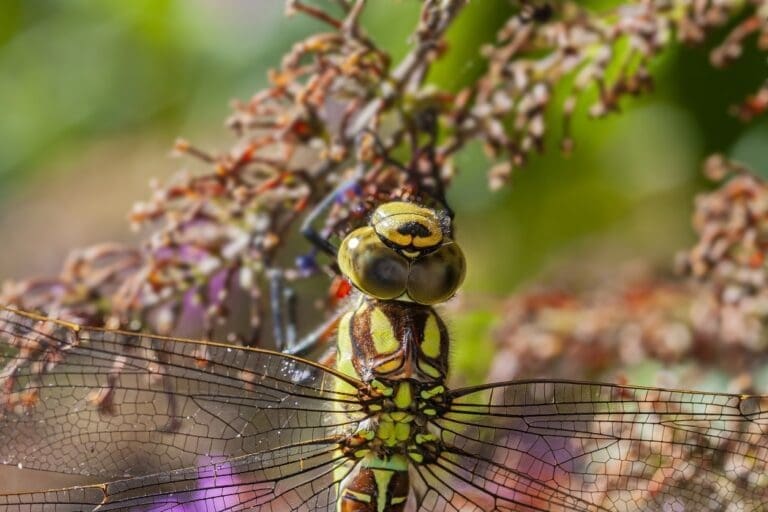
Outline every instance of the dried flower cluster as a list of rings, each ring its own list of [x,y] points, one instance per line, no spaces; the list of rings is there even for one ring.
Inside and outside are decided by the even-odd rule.
[[[719,304],[705,289],[679,279],[663,279],[645,271],[611,279],[611,285],[601,285],[581,293],[556,287],[536,290],[513,297],[504,306],[500,317],[505,319],[494,331],[499,354],[491,371],[491,380],[549,377],[568,378],[577,380],[627,382],[627,371],[652,362],[668,369],[655,374],[650,384],[671,388],[696,388],[695,382],[708,376],[709,370],[729,379],[732,392],[745,392],[754,388],[749,373],[765,363],[764,346],[747,343],[723,343],[724,334],[734,328],[719,321]]]
[[[677,40],[686,44],[700,44],[716,29],[725,25],[740,13],[743,18],[711,53],[711,64],[716,67],[724,67],[740,57],[746,38],[758,33],[757,47],[768,51],[768,2],[756,1],[745,7],[743,1],[644,0],[621,5],[598,15],[575,2],[552,2],[548,22],[532,23],[524,17],[512,17],[499,33],[495,44],[484,49],[490,65],[486,75],[459,96],[459,108],[453,115],[456,144],[469,137],[479,137],[485,144],[489,155],[500,162],[491,169],[490,183],[493,188],[505,184],[514,169],[523,166],[532,151],[542,149],[547,134],[554,101],[563,94],[558,120],[562,125],[561,146],[564,151],[572,150],[571,118],[583,102],[591,117],[603,117],[619,109],[621,99],[648,91],[652,88],[651,61]],[[764,87],[734,110],[745,120],[760,114],[767,108]]]
[[[748,376],[757,373],[765,363],[765,350],[768,345],[765,323],[768,313],[768,279],[766,263],[768,247],[768,183],[743,166],[715,154],[707,160],[704,171],[709,178],[719,183],[718,188],[697,197],[693,221],[698,240],[692,248],[677,257],[680,273],[697,278],[694,283],[681,278],[662,278],[644,268],[640,273],[630,267],[625,275],[609,278],[608,283],[590,284],[588,294],[555,287],[539,289],[513,297],[505,305],[495,336],[502,355],[496,361],[503,361],[490,372],[496,380],[554,375],[576,379],[623,381],[625,369],[650,361],[669,367],[688,363],[687,375],[660,373],[656,385],[690,387],[691,378],[705,376],[707,368],[725,373],[732,381],[733,391],[749,391],[754,384]]]
[[[635,0],[603,12],[591,11],[575,2],[523,2],[484,54],[489,64],[487,73],[455,96],[424,80],[432,64],[446,52],[445,33],[465,5],[465,0],[426,0],[412,32],[412,50],[397,64],[365,31],[360,21],[366,2],[345,0],[320,7],[302,0],[290,0],[288,12],[310,16],[329,29],[297,42],[270,76],[271,86],[235,106],[229,124],[237,139],[231,150],[215,155],[179,140],[176,151],[193,157],[208,167],[203,173],[182,172],[168,182],[155,185],[152,199],[135,207],[131,221],[149,234],[139,249],[105,244],[72,253],[59,277],[7,283],[0,297],[2,302],[91,325],[121,326],[170,334],[187,318],[199,319],[207,337],[223,323],[233,339],[259,344],[269,303],[261,294],[268,281],[294,280],[317,272],[322,266],[311,253],[292,262],[286,253],[286,241],[296,234],[298,222],[319,204],[329,207],[319,227],[321,237],[335,237],[360,222],[377,203],[394,198],[413,198],[447,208],[443,196],[454,172],[452,157],[472,140],[481,140],[498,163],[490,174],[493,187],[505,183],[513,168],[523,165],[529,152],[542,148],[555,90],[561,83],[571,90],[563,106],[566,147],[571,145],[568,125],[578,100],[595,87],[599,97],[589,110],[596,117],[615,110],[621,97],[649,89],[648,61],[677,39],[699,43],[715,27],[737,19],[737,25],[713,54],[713,63],[719,66],[737,58],[746,37],[759,32],[759,47],[767,46],[766,3],[729,0],[696,2]],[[744,117],[760,114],[765,93],[759,91],[739,113]],[[248,326],[238,330],[229,323],[235,314],[249,317]],[[397,156],[409,155],[403,166],[397,164]],[[235,305],[247,304],[246,311],[233,311]]]
[[[628,275],[616,277],[583,293],[551,287],[514,296],[503,307],[502,322],[494,332],[498,349],[489,378],[495,380],[553,377],[593,381],[636,382],[638,371],[652,374],[649,384],[665,388],[700,388],[717,382],[717,390],[735,393],[764,393],[767,337],[765,327],[768,302],[765,259],[768,246],[768,184],[742,166],[715,155],[706,162],[706,175],[721,183],[718,189],[697,198],[694,225],[699,243],[679,257],[681,269],[698,278],[697,282],[658,276],[644,269],[639,274],[634,267]],[[765,467],[751,454],[736,454],[714,459],[706,467],[692,462],[697,452],[685,449],[681,452],[665,454],[689,469],[673,475],[660,469],[649,477],[653,485],[631,499],[663,489],[708,488],[714,503],[746,501],[745,489],[765,488]],[[638,436],[621,447],[638,460],[654,461],[653,437]],[[598,487],[609,501],[633,488],[630,478],[606,478]],[[743,431],[732,427],[722,443],[749,442],[750,436],[764,434],[758,425]],[[652,390],[648,400],[654,400],[666,391]]]
[[[295,44],[278,69],[270,73],[271,87],[255,94],[248,102],[238,103],[228,123],[239,139],[230,152],[212,155],[181,140],[174,148],[211,166],[209,173],[182,172],[163,185],[155,184],[153,198],[136,206],[130,216],[135,227],[151,230],[140,250],[106,245],[75,252],[58,278],[6,283],[1,301],[89,325],[130,326],[168,334],[187,316],[202,318],[206,336],[228,319],[231,294],[250,297],[250,323],[243,341],[259,343],[266,304],[262,296],[263,283],[274,275],[291,280],[313,272],[318,267],[312,255],[300,258],[295,265],[278,260],[278,252],[297,229],[297,219],[324,199],[332,199],[324,236],[348,230],[350,223],[362,222],[368,210],[385,199],[426,194],[441,200],[443,182],[429,148],[422,150],[421,134],[435,132],[429,98],[423,97],[423,104],[402,105],[416,95],[445,31],[464,1],[426,1],[416,28],[414,49],[394,70],[387,53],[375,46],[358,22],[366,2],[340,2],[339,17],[299,1],[288,2],[289,11],[307,14],[332,28]],[[407,171],[394,164],[388,153],[406,140],[415,155]],[[398,128],[388,137],[380,131],[383,116],[389,116]]]
[[[766,344],[765,321],[768,310],[766,259],[768,248],[768,183],[742,166],[717,155],[708,159],[704,170],[708,177],[721,183],[717,189],[697,198],[693,223],[699,241],[691,250],[680,257],[681,267],[691,275],[707,283],[718,305],[722,341],[731,344],[739,344],[755,348],[764,348]]]

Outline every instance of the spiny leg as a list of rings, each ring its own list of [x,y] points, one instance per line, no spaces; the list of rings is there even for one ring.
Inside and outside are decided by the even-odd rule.
[[[346,309],[340,307],[322,324],[301,338],[298,337],[297,296],[294,290],[286,283],[282,270],[274,269],[269,272],[270,286],[270,302],[272,313],[274,339],[277,350],[285,353],[304,357],[325,343],[330,339]],[[321,359],[330,361],[335,355],[335,347],[328,347]]]
[[[286,353],[303,357],[332,338],[331,336],[336,329],[342,316],[346,313],[345,308],[339,308],[324,322],[318,327],[310,332],[284,351]],[[325,364],[332,361],[335,356],[335,346],[330,346],[319,359]]]
[[[302,224],[301,231],[302,235],[317,249],[325,253],[335,259],[338,251],[338,247],[331,243],[329,239],[316,230],[315,224],[345,192],[359,183],[359,179],[357,176],[340,184],[332,191],[325,196],[309,213]]]
[[[270,288],[270,306],[272,317],[274,341],[276,350],[286,352],[296,343],[296,296],[292,289],[285,284],[285,279],[283,271],[279,269],[271,269],[268,273],[269,284]]]

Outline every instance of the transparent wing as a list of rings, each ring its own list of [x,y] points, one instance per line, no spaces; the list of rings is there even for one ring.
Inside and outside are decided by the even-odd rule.
[[[453,447],[447,447],[434,463],[415,467],[414,472],[417,476],[413,478],[414,494],[417,498],[416,509],[422,511],[443,510],[457,512],[507,511],[511,512],[611,510],[595,506],[575,497],[563,489],[558,489],[538,480],[533,476],[522,473],[516,469],[507,467],[502,463],[489,462],[486,458],[461,451]],[[514,495],[507,492],[504,488],[516,490]]]
[[[224,482],[231,488],[231,510],[237,510],[239,500],[278,504],[277,509],[292,510],[284,501],[299,492],[306,499],[330,500],[347,463],[338,451],[338,441],[353,432],[365,416],[356,394],[360,383],[311,362],[276,353],[226,345],[79,327],[7,309],[0,309],[0,462],[27,468],[94,476],[101,480],[119,480],[110,484],[32,494],[7,494],[2,497],[3,510],[35,509],[20,502],[37,503],[40,510],[66,509],[65,502],[80,510],[86,505],[105,503],[101,510],[124,506],[139,510],[174,510],[168,502],[187,499],[201,510],[222,510],[207,497]]]
[[[0,495],[0,510],[22,510],[30,512],[94,510],[116,512],[190,512],[259,511],[329,511],[335,509],[340,480],[352,469],[353,462],[332,445],[311,443],[303,446],[273,450],[224,462],[112,482],[104,484],[25,493]],[[297,466],[297,457],[303,462]]]
[[[414,468],[416,493],[420,510],[606,511],[763,510],[768,498],[768,397],[715,394],[556,381],[535,381],[497,384],[451,392],[451,408],[430,426],[447,447],[435,462]]]

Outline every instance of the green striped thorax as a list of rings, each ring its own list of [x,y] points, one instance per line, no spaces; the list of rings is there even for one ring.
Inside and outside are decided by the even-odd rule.
[[[406,202],[391,202],[380,205],[373,213],[369,225],[354,230],[344,238],[338,252],[338,263],[341,271],[363,294],[382,300],[409,301],[427,305],[443,302],[453,296],[463,280],[466,268],[464,256],[458,244],[449,237],[449,224],[434,210]]]

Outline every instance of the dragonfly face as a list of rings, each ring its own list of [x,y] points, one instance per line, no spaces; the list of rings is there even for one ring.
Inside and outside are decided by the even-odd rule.
[[[551,380],[506,382],[453,390],[443,384],[448,371],[449,336],[433,305],[453,295],[464,273],[464,261],[445,220],[434,211],[404,202],[380,206],[368,226],[350,233],[339,250],[339,266],[364,296],[339,325],[336,369],[282,353],[216,343],[84,327],[0,307],[0,464],[83,476],[83,486],[12,493],[0,480],[0,511],[115,511],[174,512],[354,510],[363,511],[507,511],[511,512],[765,510],[768,498],[768,397],[679,391]]]
[[[341,271],[363,294],[382,300],[394,300],[409,301],[429,305],[445,301],[455,293],[463,280],[465,272],[465,260],[459,245],[449,238],[447,222],[434,211],[411,203],[401,202],[391,202],[380,206],[373,214],[370,225],[354,230],[343,240],[338,252],[338,260]]]

